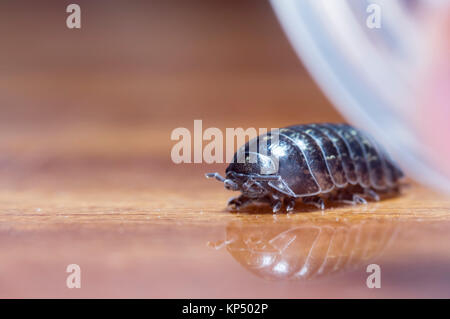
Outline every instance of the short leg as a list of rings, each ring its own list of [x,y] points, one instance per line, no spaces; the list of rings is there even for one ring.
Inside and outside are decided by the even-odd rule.
[[[280,210],[282,206],[282,204],[281,200],[277,200],[272,203],[272,210],[274,214],[275,212],[275,214],[280,211]]]
[[[286,197],[284,200],[285,207],[287,212],[289,213],[293,211],[295,206],[296,200],[294,197]]]
[[[228,202],[227,205],[233,209],[239,210],[241,208],[251,203],[253,200],[244,195],[239,195],[241,196],[231,198]]]
[[[356,204],[367,204],[367,200],[362,196],[364,195],[358,194],[354,194],[352,195],[353,201]]]
[[[325,205],[324,201],[321,197],[317,196],[312,196],[314,197],[307,197],[303,198],[303,202],[308,205],[312,205],[316,207],[321,210],[323,210],[325,209]]]
[[[270,198],[270,202],[272,209],[273,213],[277,213],[281,208],[282,206],[282,202],[278,196],[273,194],[271,194]]]
[[[379,200],[379,196],[376,192],[369,188],[367,188],[363,190],[362,189],[357,191],[359,192],[354,192],[347,190],[343,190],[338,193],[333,197],[331,199],[336,202],[353,205],[362,204],[367,204],[367,198],[369,198],[376,201]]]
[[[367,188],[363,191],[365,191],[365,195],[375,201],[379,201],[380,200],[380,196],[373,190],[369,188]]]

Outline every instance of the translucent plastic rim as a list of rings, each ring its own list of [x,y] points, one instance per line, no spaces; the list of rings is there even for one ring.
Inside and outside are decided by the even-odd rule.
[[[450,181],[430,164],[426,157],[426,146],[418,144],[413,129],[406,120],[405,113],[412,111],[405,108],[413,104],[409,93],[412,88],[408,72],[425,52],[421,51],[421,31],[420,26],[402,5],[402,1],[376,1],[390,7],[383,16],[383,29],[379,32],[375,41],[369,37],[355,14],[366,16],[367,2],[316,0],[312,1],[304,0],[271,0],[272,5],[287,36],[296,52],[312,76],[330,100],[348,121],[370,133],[384,144],[393,157],[405,170],[408,176],[436,189],[450,193]]]

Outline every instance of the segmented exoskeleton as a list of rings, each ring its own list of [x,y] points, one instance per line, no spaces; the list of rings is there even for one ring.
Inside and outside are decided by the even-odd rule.
[[[216,173],[205,174],[208,177],[212,177],[224,183],[227,189],[241,191],[243,195],[229,200],[229,205],[239,208],[252,202],[267,202],[271,204],[274,212],[279,211],[284,203],[287,211],[293,210],[296,201],[299,197],[306,203],[312,204],[323,210],[325,206],[324,199],[349,203],[367,203],[366,199],[379,200],[379,193],[390,193],[398,191],[399,181],[403,176],[402,172],[383,149],[368,135],[347,124],[325,124],[294,125],[262,135],[242,146],[235,155],[233,160],[226,170],[226,179]]]

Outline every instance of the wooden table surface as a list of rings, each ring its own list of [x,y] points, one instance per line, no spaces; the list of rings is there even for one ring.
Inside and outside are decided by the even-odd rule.
[[[49,2],[31,12],[24,3],[0,4],[0,33],[2,40],[0,88],[0,297],[180,297],[189,298],[242,297],[246,298],[353,297],[450,297],[450,200],[410,181],[400,196],[364,206],[337,206],[321,212],[298,204],[293,215],[273,215],[265,210],[250,210],[235,214],[226,211],[225,204],[231,194],[218,183],[204,178],[204,172],[224,170],[225,164],[174,164],[170,158],[170,132],[177,127],[192,128],[194,119],[202,119],[204,127],[282,127],[290,124],[342,120],[304,70],[293,53],[267,3],[260,1],[198,1],[173,3],[163,2],[79,1],[84,17],[82,29],[76,31],[65,28],[65,8],[57,2]],[[67,289],[66,266],[77,263],[82,270],[81,289]],[[366,266],[372,263],[381,266],[381,289],[368,289]]]

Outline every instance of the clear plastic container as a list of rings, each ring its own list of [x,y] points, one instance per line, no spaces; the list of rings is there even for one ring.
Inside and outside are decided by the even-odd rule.
[[[384,144],[408,175],[425,184],[450,193],[450,162],[433,160],[441,151],[423,138],[421,126],[418,88],[422,84],[418,79],[431,54],[426,25],[426,15],[437,10],[447,10],[449,1],[427,1],[393,0],[382,1],[344,0],[333,1],[327,0],[271,0],[272,5],[293,47],[311,74],[332,102],[350,123],[367,131]],[[367,19],[372,19],[375,11],[371,4],[376,4],[381,11],[381,23],[379,28],[368,25]],[[450,136],[442,136],[444,143]]]

